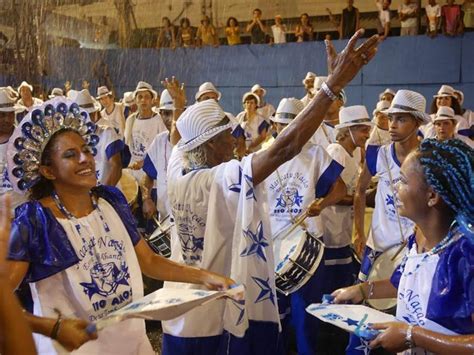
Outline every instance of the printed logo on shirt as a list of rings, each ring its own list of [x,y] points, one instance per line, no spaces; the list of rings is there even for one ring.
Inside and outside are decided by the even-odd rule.
[[[204,241],[205,223],[205,219],[193,211],[189,204],[177,204],[173,206],[173,213],[182,249],[182,257],[186,264],[194,264],[201,261]]]
[[[4,166],[0,165],[0,194],[6,193],[7,191],[11,191],[13,188],[9,180],[8,175],[8,171],[6,167],[7,166]]]
[[[273,208],[270,212],[271,217],[280,217],[286,219],[290,217],[290,211],[292,215],[298,214],[302,212],[304,195],[309,187],[309,181],[302,173],[296,172],[289,172],[280,176],[280,179],[275,179],[269,186],[269,193],[275,200]]]
[[[412,289],[406,289],[405,292],[400,292],[398,297],[401,302],[404,306],[405,310],[403,317],[408,323],[423,326],[425,325],[425,315],[423,311],[422,305],[419,294],[414,292]]]

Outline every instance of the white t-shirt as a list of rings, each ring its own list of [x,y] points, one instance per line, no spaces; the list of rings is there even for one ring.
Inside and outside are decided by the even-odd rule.
[[[422,126],[421,125],[420,129],[423,134],[423,138],[425,139],[430,138],[436,138],[436,131],[435,126],[433,121],[432,121]],[[456,115],[457,121],[458,122],[456,126],[456,134],[459,130],[463,130],[469,127],[467,120],[464,116]],[[431,114],[430,117],[431,115],[432,120],[435,118],[435,114]]]
[[[426,14],[428,18],[429,22],[429,27],[430,31],[435,31],[437,30],[436,25],[436,18],[440,18],[441,16],[441,8],[439,4],[432,6],[428,4],[425,7]]]
[[[103,173],[108,162],[111,157],[120,152],[123,148],[123,142],[116,131],[109,124],[105,119],[101,119],[97,124],[98,126],[98,130],[96,133],[99,137],[99,142],[96,147],[97,153],[95,157],[96,165],[96,175],[99,182],[103,184]]]
[[[285,28],[282,24],[283,28],[282,30],[282,28],[275,25],[271,26],[271,27],[275,44],[284,43],[286,43],[286,33]]]
[[[390,23],[390,11],[388,10],[383,10],[383,6],[380,1],[379,3],[378,0],[376,4],[379,14],[379,20],[383,28],[388,23]]]
[[[260,131],[265,127],[269,126],[268,120],[264,119],[266,118],[258,113],[257,113],[256,117],[254,117],[250,123],[246,118],[246,114],[244,110],[236,116],[236,117],[245,134],[245,138],[246,146],[249,147],[253,140],[254,140],[260,135],[259,131]],[[256,147],[255,146],[254,151],[258,150],[262,147],[260,145]]]
[[[402,4],[401,4],[398,10],[399,13],[407,15],[408,14],[413,14],[415,13],[417,9],[417,5],[412,3],[408,5]],[[410,17],[405,20],[401,21],[401,27],[403,28],[407,28],[416,27],[417,25],[417,18],[415,17]]]
[[[168,163],[172,150],[172,146],[169,139],[169,132],[167,131],[157,135],[147,150],[143,169],[148,176],[156,181],[157,195],[157,209],[162,219],[171,213],[171,209],[168,202],[167,181],[167,173]]]
[[[257,109],[257,113],[262,116],[268,121],[269,121],[271,116],[276,112],[274,106],[269,103],[265,103],[265,105]]]
[[[309,141],[313,144],[321,145],[322,147],[326,149],[329,145],[329,144],[336,143],[336,133],[337,133],[333,125],[328,124],[324,120]]]
[[[334,205],[326,208],[322,211],[321,216],[324,227],[324,237],[325,246],[329,248],[340,248],[351,244],[353,221],[353,206]],[[328,146],[327,151],[332,158],[345,168],[340,175],[346,186],[348,195],[354,195],[360,168],[361,153],[359,147],[354,151],[352,156],[347,152],[343,146],[338,143],[333,143]]]
[[[398,214],[397,205],[398,204],[396,196],[394,196],[395,186],[400,179],[400,163],[395,153],[394,142],[393,144],[382,146],[368,146],[366,156],[367,165],[371,174],[378,177],[378,182],[375,200],[375,206],[372,218],[371,227],[367,241],[368,246],[377,251],[384,251],[389,248],[402,242],[402,234],[405,239],[413,233],[414,223],[410,220]]]
[[[374,126],[374,127],[371,132],[369,139],[367,141],[366,146],[371,145],[383,145],[390,144],[391,140],[390,135],[388,130],[384,130],[378,127],[379,126]]]
[[[29,108],[24,104],[22,99],[21,98],[18,102],[18,105],[20,105],[26,108],[28,112],[31,112],[34,108],[42,105],[43,103],[44,102],[40,99],[35,97],[33,97],[33,104]]]
[[[124,112],[125,108],[123,104],[119,103],[114,103],[114,107],[113,111],[109,114],[107,113],[105,107],[101,112],[101,117],[109,121],[113,127],[118,130],[117,131],[122,139],[124,135],[125,123],[125,119]]]
[[[309,143],[307,143],[296,157],[281,166],[265,180],[265,188],[267,192],[267,197],[272,233],[273,236],[290,224],[292,220],[304,212],[310,203],[317,198],[326,196],[331,187],[340,175],[343,168],[339,163],[331,158],[323,147]],[[317,237],[323,236],[323,222],[319,216],[306,219],[305,223],[310,231]]]
[[[85,217],[77,220],[81,227],[81,235],[75,227],[76,221],[65,219],[56,219],[64,229],[73,248],[80,261],[76,264],[58,273],[39,281],[30,284],[34,303],[34,313],[41,316],[56,318],[55,308],[59,309],[64,316],[78,318],[93,322],[102,318],[115,310],[143,297],[143,287],[142,276],[131,238],[117,213],[107,201],[100,199],[99,206],[111,232],[106,232],[97,209]],[[134,319],[124,321],[110,326],[99,332],[99,339],[88,342],[72,353],[74,354],[154,354],[147,338],[143,320]],[[46,337],[34,334],[39,354],[49,354],[64,353],[65,351],[59,344]]]

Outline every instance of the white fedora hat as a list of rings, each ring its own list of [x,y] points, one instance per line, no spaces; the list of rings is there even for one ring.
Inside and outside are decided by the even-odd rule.
[[[260,97],[256,94],[252,92],[248,92],[244,94],[242,98],[242,103],[246,103],[244,102],[250,97],[251,97],[255,98],[257,102],[257,106],[261,105],[260,104]]]
[[[459,116],[455,114],[454,110],[450,107],[444,106],[440,106],[437,112],[434,117],[433,122],[437,121],[448,120],[455,120],[456,122],[459,120]]]
[[[438,91],[436,95],[433,95],[434,98],[441,97],[454,97],[455,99],[455,92],[454,88],[448,85],[442,85],[440,89]]]
[[[100,86],[97,90],[97,95],[96,99],[98,100],[103,97],[110,95],[114,95],[113,94],[107,87],[108,86]]]
[[[391,103],[389,101],[385,100],[382,100],[377,102],[376,107],[373,111],[373,116],[374,116],[378,113],[382,111],[383,111],[387,110],[390,106]]]
[[[22,82],[18,88],[17,89],[17,90],[19,93],[22,87],[26,87],[29,88],[30,91],[33,92],[33,86],[25,81],[22,81]]]
[[[418,92],[407,90],[398,90],[391,104],[390,108],[384,111],[383,112],[389,115],[397,113],[407,113],[412,115],[421,121],[422,125],[429,123],[431,119],[430,115],[425,112],[426,106],[426,100],[423,95],[419,94]]]
[[[206,93],[208,93],[212,92],[218,95],[217,101],[219,101],[221,98],[221,92],[220,92],[217,90],[212,82],[203,82],[205,83],[201,84],[199,88],[197,93],[195,95],[195,100],[197,101],[200,97]]]
[[[135,101],[134,94],[133,92],[129,91],[128,92],[124,92],[122,101],[125,106],[129,107],[129,106],[133,105],[134,101]]]
[[[155,113],[159,113],[160,110],[175,110],[174,103],[174,101],[171,96],[168,90],[166,89],[161,93],[160,100],[160,106],[158,107],[153,107],[152,109]]]
[[[18,92],[13,88],[11,86],[8,86],[4,88],[6,89],[11,93],[9,94],[17,99],[19,96]]]
[[[295,98],[283,98],[280,102],[278,106],[276,111],[275,116],[271,117],[271,121],[278,123],[287,124],[291,123],[294,118],[304,109],[304,104],[299,100]]]
[[[152,95],[155,100],[158,96],[158,93],[154,90],[153,89],[152,85],[144,81],[139,81],[135,90],[133,93],[133,97],[135,98],[138,93],[138,92],[149,91]]]
[[[379,94],[379,100],[382,100],[382,98],[385,94],[389,94],[393,96],[395,96],[396,92],[389,88],[386,88],[384,91]]]
[[[340,129],[348,127],[360,125],[373,126],[374,124],[369,117],[366,107],[362,105],[356,105],[352,106],[344,107],[339,111],[339,124],[335,126],[335,129]]]
[[[53,88],[51,92],[51,95],[47,96],[51,99],[59,96],[62,97],[64,96],[64,93],[62,89],[60,88]]]
[[[306,76],[302,81],[302,82],[304,85],[306,81],[311,80],[315,80],[317,76],[316,74],[312,72],[308,72],[306,75]]]
[[[0,112],[20,112],[26,110],[26,108],[22,106],[15,103],[16,101],[16,97],[12,95],[11,91],[10,89],[6,87],[2,87],[1,89],[0,87]]]
[[[263,95],[261,96],[265,96],[266,95],[266,91],[263,87],[262,88],[260,84],[256,84],[252,86],[251,91],[253,93],[254,93],[259,90],[262,90],[263,91]]]
[[[100,103],[95,100],[87,89],[82,89],[84,90],[79,91],[75,97],[74,101],[83,109],[88,113],[92,113],[100,110],[102,108],[101,107]]]
[[[176,123],[176,126],[181,136],[181,140],[178,144],[178,150],[185,152],[193,149],[201,145],[216,135],[228,129],[232,128],[232,122],[227,118],[225,113],[217,102],[213,100],[206,100],[193,104],[187,108]]]

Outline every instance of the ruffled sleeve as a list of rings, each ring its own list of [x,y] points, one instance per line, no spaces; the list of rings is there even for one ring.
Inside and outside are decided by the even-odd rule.
[[[99,197],[103,198],[109,202],[118,214],[131,238],[132,242],[134,246],[142,239],[138,232],[136,223],[129,206],[124,196],[120,190],[112,186],[100,185],[93,189]]]
[[[79,260],[64,230],[54,217],[49,209],[44,208],[38,201],[32,201],[19,206],[15,211],[15,218],[12,223],[11,235],[8,256],[9,260],[21,261],[25,261],[29,263],[29,268],[26,275],[26,282],[36,282],[51,276],[76,264]]]
[[[441,254],[433,280],[431,292],[428,305],[427,316],[430,319],[460,334],[470,334],[474,333],[474,326],[471,316],[474,312],[474,246],[467,238],[463,236],[455,243],[449,247]]]

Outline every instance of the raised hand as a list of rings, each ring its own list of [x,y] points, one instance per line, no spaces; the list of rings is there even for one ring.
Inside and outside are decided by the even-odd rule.
[[[377,47],[379,42],[379,36],[377,35],[372,36],[358,47],[355,47],[358,39],[364,34],[364,29],[359,29],[352,37],[347,44],[343,51],[338,54],[335,49],[333,43],[329,40],[325,40],[327,54],[328,72],[329,75],[328,82],[329,87],[336,93],[337,93],[350,82],[361,69],[366,64],[374,57],[377,51]]]
[[[161,82],[163,86],[167,89],[173,99],[175,108],[180,109],[184,108],[186,104],[186,95],[184,85],[184,83],[180,83],[174,76],[170,80],[167,78]]]

